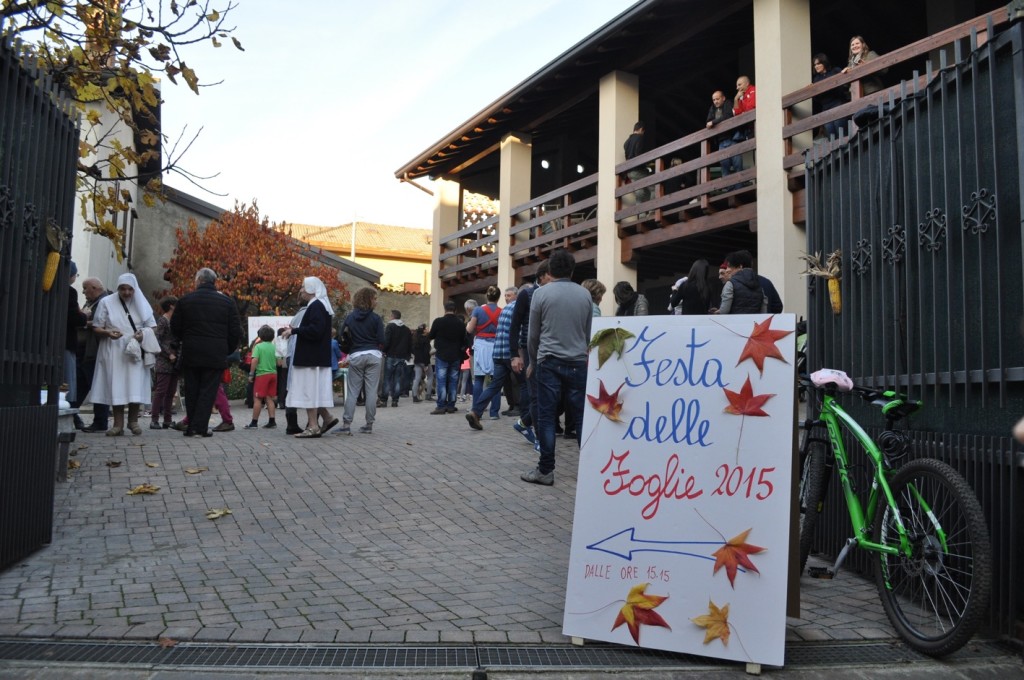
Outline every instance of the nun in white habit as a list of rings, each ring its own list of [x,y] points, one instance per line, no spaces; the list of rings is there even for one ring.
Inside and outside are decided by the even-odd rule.
[[[151,382],[150,367],[155,356],[153,349],[160,350],[154,331],[156,324],[151,305],[140,290],[136,277],[130,273],[119,276],[115,293],[101,299],[94,310],[93,321],[94,332],[99,336],[96,364],[91,396],[93,402],[112,406],[113,427],[105,433],[109,436],[122,436],[125,427],[124,406],[128,406],[128,428],[133,435],[143,434],[138,422],[141,405],[151,401]]]

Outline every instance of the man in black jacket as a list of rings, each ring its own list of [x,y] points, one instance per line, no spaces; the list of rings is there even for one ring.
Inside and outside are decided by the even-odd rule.
[[[215,289],[216,273],[208,268],[201,268],[195,276],[196,290],[184,296],[179,300],[171,321],[171,331],[181,344],[181,363],[184,382],[184,393],[188,424],[185,436],[212,436],[208,424],[223,372],[227,365],[227,356],[238,348],[241,337],[240,319],[235,302]]]
[[[427,339],[434,341],[435,353],[435,372],[437,399],[437,406],[430,414],[457,413],[455,405],[461,363],[465,360],[467,345],[465,324],[455,314],[456,305],[451,299],[444,304],[445,314],[433,320]]]
[[[396,309],[391,311],[391,319],[385,327],[384,340],[385,367],[384,388],[382,394],[382,403],[378,405],[386,408],[389,395],[391,400],[391,407],[397,407],[400,394],[402,393],[406,365],[412,353],[412,332],[401,319],[401,311]]]

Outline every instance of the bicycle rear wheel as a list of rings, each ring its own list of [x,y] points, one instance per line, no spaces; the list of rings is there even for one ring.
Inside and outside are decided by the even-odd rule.
[[[876,584],[887,615],[899,635],[915,650],[933,656],[943,656],[959,649],[974,633],[988,607],[991,583],[991,553],[988,533],[982,509],[969,485],[953,468],[937,460],[921,459],[905,464],[892,479],[891,489],[913,551],[911,556],[881,554],[876,573]],[[899,536],[892,508],[884,505],[879,508],[874,527],[875,542],[898,547]]]
[[[819,440],[807,440],[806,449],[803,459],[798,494],[800,516],[799,565],[799,574],[804,572],[813,541],[817,525],[822,511],[828,478],[825,457],[831,454],[827,444]]]

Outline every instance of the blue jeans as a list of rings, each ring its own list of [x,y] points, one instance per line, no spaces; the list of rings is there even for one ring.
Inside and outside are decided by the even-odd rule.
[[[483,410],[490,404],[490,416],[494,418],[499,417],[502,389],[505,381],[511,372],[511,364],[509,359],[494,359],[494,371],[489,384],[475,398],[471,410],[479,416],[483,414]]]
[[[547,357],[535,367],[536,387],[536,418],[534,428],[540,447],[540,457],[538,468],[543,475],[555,470],[555,427],[559,406],[564,396],[567,410],[572,416],[573,422],[577,423],[577,443],[581,437],[586,384],[587,361],[567,361],[551,357]]]
[[[385,368],[383,398],[397,401],[403,390],[402,385],[404,379],[406,362],[404,359],[388,357],[385,363]]]
[[[721,161],[722,177],[738,172],[742,170],[742,156],[734,156],[726,158]],[[723,139],[718,146],[719,150],[727,148],[736,143],[733,139]]]
[[[435,356],[435,376],[438,408],[454,408],[456,400],[461,365],[462,361],[458,360],[450,362]]]

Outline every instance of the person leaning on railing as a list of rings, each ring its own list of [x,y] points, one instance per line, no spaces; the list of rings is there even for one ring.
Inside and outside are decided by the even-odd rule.
[[[841,72],[846,74],[852,69],[880,57],[872,50],[861,36],[853,36],[850,41],[848,64]],[[880,77],[876,75],[871,75],[860,80],[861,97],[880,91],[884,86]],[[851,94],[853,91],[853,84],[851,84]],[[881,73],[885,73],[884,69]]]

